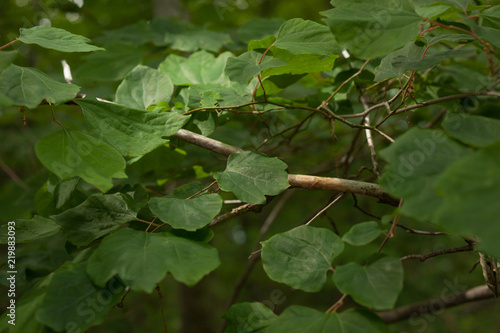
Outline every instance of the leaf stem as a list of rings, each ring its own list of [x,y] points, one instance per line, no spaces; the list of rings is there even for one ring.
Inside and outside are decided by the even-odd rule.
[[[14,44],[14,43],[18,42],[17,38],[16,40],[14,40],[0,47],[0,51],[1,50],[9,46],[10,45]]]

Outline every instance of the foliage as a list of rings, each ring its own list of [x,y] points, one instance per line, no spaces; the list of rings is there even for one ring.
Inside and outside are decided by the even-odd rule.
[[[500,117],[498,113],[500,40],[499,4],[483,1],[331,0],[332,8],[321,13],[322,23],[304,19],[254,19],[231,31],[214,31],[164,17],[105,32],[93,41],[63,29],[44,26],[21,28],[18,38],[0,48],[0,115],[1,123],[19,121],[18,110],[28,128],[34,127],[37,173],[31,176],[27,157],[0,160],[0,166],[12,179],[0,188],[2,199],[11,201],[4,218],[15,221],[18,260],[15,265],[22,296],[18,298],[16,326],[9,324],[8,311],[0,319],[0,332],[83,331],[106,322],[108,312],[120,313],[113,305],[126,303],[130,294],[151,293],[171,278],[190,287],[230,267],[233,253],[251,254],[248,244],[238,250],[237,226],[257,241],[240,283],[236,284],[229,307],[218,315],[226,320],[225,332],[388,332],[392,316],[394,307],[419,300],[409,295],[412,288],[425,291],[425,295],[444,298],[441,286],[416,286],[414,267],[406,264],[412,252],[429,252],[427,244],[418,241],[438,237],[454,248],[431,252],[429,257],[463,251],[480,251],[488,257],[486,281],[497,292],[500,252],[497,199],[500,195]],[[318,300],[303,305],[299,300],[276,312],[258,302],[235,302],[254,265],[261,257],[267,283],[296,291]],[[14,48],[27,46],[44,55],[42,47],[63,60],[64,54],[83,53],[72,65],[74,80],[65,69],[66,84],[58,75],[18,64],[25,55]],[[263,210],[268,215],[259,230],[242,222]],[[41,247],[47,250],[53,261],[34,264]],[[459,269],[438,272],[451,281],[473,260]],[[1,243],[9,242],[9,224],[2,226]],[[412,236],[409,241],[395,227],[405,228]],[[485,285],[479,273],[472,285]],[[88,307],[89,301],[100,303],[99,309]],[[218,289],[228,289],[220,277]]]

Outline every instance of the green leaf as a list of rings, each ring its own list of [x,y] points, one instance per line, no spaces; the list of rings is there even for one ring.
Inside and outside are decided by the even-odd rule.
[[[295,55],[283,50],[277,49],[273,49],[273,56],[286,62],[288,65],[266,69],[262,73],[262,77],[268,77],[273,75],[292,74],[305,74],[332,70],[335,60],[339,57],[336,55],[324,56],[320,55],[306,54]]]
[[[258,40],[270,35],[277,33],[280,27],[284,22],[284,20],[279,18],[272,18],[254,17],[244,23],[237,31],[238,37],[243,44],[248,44],[252,40]]]
[[[342,238],[343,241],[352,245],[357,246],[365,245],[376,239],[380,235],[384,232],[379,228],[378,222],[371,221],[369,222],[359,223],[353,226]]]
[[[114,233],[104,239],[99,247],[93,253],[89,259],[87,273],[97,285],[104,285],[111,277],[118,274],[132,290],[151,293],[158,283],[162,280],[170,271],[175,279],[189,286],[196,284],[204,276],[216,268],[220,263],[216,249],[203,242],[198,242],[174,236],[168,233],[148,233],[127,228]]]
[[[0,51],[0,73],[5,69],[12,63],[18,52],[16,51]]]
[[[229,85],[230,81],[224,72],[227,59],[233,56],[230,52],[225,52],[221,54],[216,58],[212,54],[205,51],[200,51],[195,53],[194,53],[188,58],[183,57],[176,55],[170,55],[160,64],[158,70],[168,75],[173,83],[177,85],[201,84],[205,83],[216,84]]]
[[[405,72],[405,68],[401,66],[395,66],[394,60],[403,58],[409,61],[418,61],[421,57],[425,49],[425,45],[421,43],[416,43],[412,41],[400,49],[390,53],[382,59],[380,64],[375,70],[375,81],[381,81],[388,78],[397,77],[401,76]]]
[[[150,105],[155,105],[163,101],[170,101],[173,91],[173,84],[167,75],[159,71],[146,66],[138,65],[128,74],[119,86],[116,93],[116,99],[117,103],[135,109],[147,109]]]
[[[499,5],[495,5],[481,12],[479,15],[482,19],[482,24],[487,27],[490,27],[495,29],[500,30],[500,7]]]
[[[211,91],[221,96],[217,100],[217,104],[220,106],[230,106],[239,105],[250,102],[252,99],[252,87],[249,86],[245,87],[235,82],[231,82],[230,86],[224,86],[220,84],[193,84],[186,90],[182,90],[186,92],[186,99],[185,104],[189,105],[192,108],[197,108],[202,106],[202,103],[206,101],[207,93]]]
[[[344,265],[336,266],[333,278],[335,284],[342,293],[348,294],[359,304],[379,310],[394,308],[397,298],[403,287],[403,267],[399,258],[395,258],[378,255],[372,262],[365,265],[360,265],[353,262]]]
[[[402,213],[423,221],[430,220],[434,211],[441,205],[441,199],[435,192],[435,182],[444,170],[455,161],[470,153],[470,150],[450,139],[439,130],[425,130],[418,128],[413,128],[402,135],[388,147],[380,151],[380,156],[390,163],[386,168],[380,179],[380,184],[396,197],[403,197],[403,204],[400,209]]]
[[[339,255],[344,249],[344,245],[340,238],[328,229],[310,227],[305,225],[293,229],[286,232],[275,235],[266,241],[262,242],[262,258],[264,269],[268,275],[272,280],[286,284],[294,288],[310,292],[315,292],[320,291],[326,281],[326,273],[332,269],[331,263],[335,257]]]
[[[260,302],[254,302],[252,303],[246,302],[234,304],[229,308],[229,310],[221,317],[227,320],[227,325],[223,333],[248,333],[257,332],[264,329],[266,327],[278,316],[273,313],[273,311]]]
[[[0,77],[0,91],[6,94],[12,100],[15,105],[25,106],[32,109],[36,107],[41,103],[43,99],[52,104],[61,104],[74,98],[81,88],[72,84],[63,83],[56,81],[37,69],[16,66],[11,64],[8,68],[4,70]]]
[[[409,59],[403,56],[396,57],[392,59],[392,65],[397,68],[407,69],[412,70],[424,70],[434,66],[438,64],[443,60],[448,59],[452,57],[464,57],[469,55],[474,52],[470,50],[462,50],[452,50],[434,54],[426,54],[423,59],[413,60],[415,59]]]
[[[87,263],[83,262],[76,264],[67,262],[55,272],[43,299],[36,313],[36,319],[57,331],[84,331],[91,326],[99,324],[103,322],[109,310],[118,303],[125,290],[125,286],[119,280],[115,279],[103,284],[104,288],[99,288],[93,285],[85,271]]]
[[[496,141],[500,141],[500,120],[491,118],[466,114],[448,113],[442,123],[442,126],[448,135],[466,144],[476,147],[484,147]]]
[[[10,106],[14,103],[13,102],[8,96],[1,92],[0,93],[0,109],[3,108]]]
[[[289,187],[287,174],[285,170],[288,166],[283,162],[276,158],[271,158],[261,154],[248,151],[244,152],[231,154],[227,162],[226,171],[214,173],[214,177],[218,182],[219,187],[224,191],[229,191],[234,193],[238,199],[251,204],[263,204],[266,200],[265,195],[277,195]]]
[[[142,51],[133,44],[116,42],[108,46],[106,51],[88,55],[84,57],[84,63],[74,71],[74,77],[80,79],[85,79],[95,81],[113,81],[122,79],[134,68],[141,62],[143,55]]]
[[[209,224],[220,211],[222,207],[223,201],[219,195],[214,193],[200,196],[190,199],[179,198],[174,195],[170,195],[165,197],[155,197],[149,200],[149,205],[151,212],[159,217],[164,222],[177,229],[183,229],[193,231],[204,227]]]
[[[36,214],[33,218],[28,220],[24,219],[20,219],[16,220],[14,225],[15,231],[15,243],[23,243],[52,236],[58,233],[61,227],[55,223],[52,219],[45,218],[37,215]],[[1,226],[6,232],[0,239],[0,244],[7,244],[8,239],[7,239],[9,228],[9,224],[5,224]]]
[[[104,193],[113,186],[111,178],[127,178],[125,171],[126,164],[120,153],[106,143],[85,134],[76,131],[62,128],[63,130],[48,135],[41,139],[36,145],[35,150],[38,157],[44,166],[62,179],[68,179],[78,176],[96,187]]]
[[[49,216],[55,214],[66,206],[66,205],[71,206],[71,204],[75,203],[72,207],[79,203],[78,201],[80,197],[76,195],[73,195],[80,179],[76,177],[74,178],[62,181],[54,175],[50,175],[46,183],[36,192],[35,199],[35,207],[38,213],[43,216]]]
[[[380,0],[375,2],[371,0],[358,0],[352,1],[332,0],[331,3],[335,8],[321,13],[326,16],[324,20],[332,31],[340,45],[356,56],[365,59],[383,56],[400,47],[417,37],[421,19],[415,12],[412,3],[408,0]]]
[[[160,112],[131,109],[123,106],[103,102],[88,100],[79,100],[78,102],[84,112],[85,117],[96,136],[98,136],[115,148],[124,156],[133,157],[140,156],[152,151],[168,141],[162,137],[174,135],[188,120],[190,116],[185,116],[172,112]]]
[[[228,58],[225,70],[226,75],[232,80],[242,84],[248,84],[251,79],[259,74],[264,69],[275,67],[286,66],[287,64],[285,61],[268,56],[262,58],[262,54],[255,51],[249,51],[236,58]]]
[[[332,332],[339,333],[357,333],[361,332],[380,333],[387,332],[387,327],[376,315],[364,310],[350,309],[341,313],[325,313],[307,307],[294,305],[286,309],[277,319],[273,320],[266,332],[271,333],[328,333]]]
[[[276,40],[274,44],[276,48],[283,49],[293,54],[305,54],[326,55],[328,56],[340,52],[340,50],[330,30],[325,26],[314,21],[304,20],[300,18],[295,18],[285,22],[279,29]]]
[[[453,233],[468,237],[479,237],[477,249],[485,252],[496,258],[500,258],[500,245],[498,241],[498,235],[500,231],[500,225],[496,222],[500,213],[499,205],[497,203],[500,193],[500,142],[497,141],[467,156],[450,165],[436,182],[436,188],[441,199],[441,203],[436,212],[434,220],[440,225]]]
[[[467,34],[444,34],[442,35],[434,36],[428,39],[427,44],[430,46],[435,44],[439,42],[446,41],[457,42],[462,43],[476,39],[472,36]]]
[[[48,26],[42,25],[40,26],[36,26],[28,29],[22,28],[20,30],[20,37],[17,39],[26,44],[36,44],[45,48],[52,49],[62,52],[90,52],[103,50],[105,49],[88,44],[91,40],[82,36],[73,34],[65,30]]]
[[[87,198],[83,203],[60,214],[51,217],[60,225],[66,238],[73,244],[79,246],[86,246],[94,240],[105,235],[118,228],[123,224],[137,219],[137,208],[129,195],[120,193],[106,195],[100,194],[95,194]]]

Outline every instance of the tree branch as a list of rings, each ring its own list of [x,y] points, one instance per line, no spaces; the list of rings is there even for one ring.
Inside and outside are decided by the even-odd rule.
[[[485,285],[481,285],[470,289],[461,293],[455,292],[451,294],[441,296],[441,297],[405,306],[391,310],[377,313],[378,316],[387,324],[396,322],[424,315],[428,313],[440,312],[446,308],[470,302],[494,298],[494,295],[490,289]],[[450,288],[456,290],[455,285]]]
[[[399,200],[392,197],[379,185],[372,183],[345,179],[304,175],[288,174],[288,183],[293,187],[308,189],[336,191],[343,192],[353,193],[370,196],[377,198],[382,202],[398,207]],[[243,152],[241,148],[229,145],[187,130],[181,129],[173,137],[220,154],[227,156],[231,155],[232,153]]]

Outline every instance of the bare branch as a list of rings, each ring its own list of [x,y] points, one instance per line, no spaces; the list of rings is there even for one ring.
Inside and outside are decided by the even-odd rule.
[[[321,177],[306,175],[302,175],[288,174],[288,180],[291,186],[296,187],[309,189],[337,191],[360,194],[374,197],[380,199],[381,202],[389,204],[397,207],[400,201],[392,197],[379,185],[372,183],[329,177]]]
[[[372,183],[336,178],[289,174],[288,179],[289,184],[293,187],[334,191],[354,193],[370,196],[377,198],[382,202],[395,206],[397,206],[399,201],[391,196],[379,185]],[[207,149],[226,156],[243,151],[241,148],[229,145],[187,130],[181,129],[173,136],[179,139]]]
[[[429,300],[405,306],[391,310],[377,313],[378,316],[387,324],[396,322],[423,315],[428,313],[439,312],[446,308],[471,302],[476,301],[490,299],[494,297],[494,293],[485,285],[478,286],[461,293],[456,292],[448,295],[443,295],[442,297]]]

